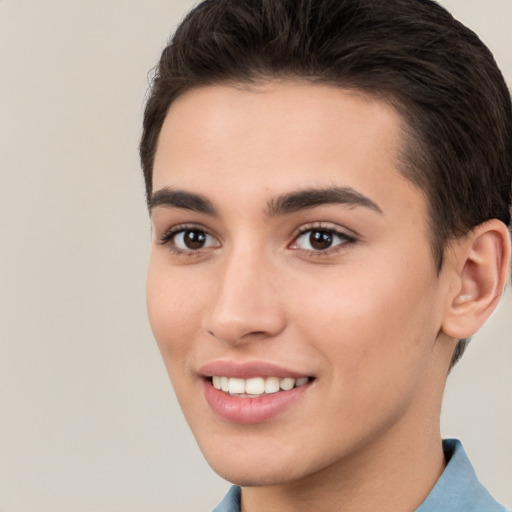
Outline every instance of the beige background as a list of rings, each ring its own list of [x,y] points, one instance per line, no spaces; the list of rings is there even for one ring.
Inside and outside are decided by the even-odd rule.
[[[145,317],[144,284],[149,235],[137,149],[147,72],[156,61],[168,34],[192,3],[186,0],[0,0],[0,245],[0,512],[58,512],[207,511],[219,500],[228,486],[205,465],[178,409]],[[512,342],[512,298],[511,293],[449,379],[443,419],[443,433],[462,438],[480,476],[492,492],[511,508],[512,504]],[[512,0],[447,0],[443,2],[481,35],[494,51],[510,83],[512,79]]]

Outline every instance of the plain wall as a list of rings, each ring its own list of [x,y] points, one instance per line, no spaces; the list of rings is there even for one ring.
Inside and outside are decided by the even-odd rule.
[[[218,502],[229,485],[213,474],[203,460],[180,413],[146,319],[144,283],[150,236],[137,150],[148,71],[155,64],[168,36],[192,3],[186,0],[0,0],[0,248],[0,512],[58,512],[207,511]],[[472,343],[465,357],[449,378],[443,416],[443,434],[462,438],[479,475],[494,495],[512,507],[512,296],[509,292],[499,311]],[[508,79],[512,83],[512,0],[444,0],[445,4],[489,44]]]

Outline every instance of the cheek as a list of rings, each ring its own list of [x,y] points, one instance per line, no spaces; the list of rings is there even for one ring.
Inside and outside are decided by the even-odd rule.
[[[430,273],[423,272],[423,278],[409,276],[405,278],[402,272],[379,272],[377,266],[377,272],[364,268],[337,279],[327,279],[324,287],[308,297],[308,303],[301,304],[302,313],[296,315],[302,322],[301,330],[307,331],[309,339],[315,339],[319,349],[329,362],[338,385],[359,394],[372,388],[381,394],[380,386],[397,387],[405,380],[414,381],[427,364],[430,350],[436,338],[437,331],[433,321],[436,317],[435,279],[430,279]]]
[[[186,355],[193,345],[193,341],[199,328],[199,320],[202,307],[201,293],[195,293],[187,279],[180,278],[179,273],[173,272],[164,265],[160,265],[156,262],[150,261],[146,291],[148,315],[151,327],[169,373],[179,365],[183,364]]]

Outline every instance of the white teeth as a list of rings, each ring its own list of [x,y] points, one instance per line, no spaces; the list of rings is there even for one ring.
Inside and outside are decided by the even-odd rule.
[[[293,388],[295,384],[295,379],[291,378],[285,378],[280,381],[280,388],[283,390],[287,391],[293,389]]]
[[[245,381],[245,393],[253,395],[259,395],[265,393],[265,380],[261,377],[256,377],[254,378],[250,378]]]
[[[278,392],[280,388],[279,383],[280,383],[279,378],[275,377],[269,377],[265,379],[265,387],[264,391],[269,394],[272,393]]]
[[[304,378],[297,379],[295,382],[295,387],[299,387],[307,383],[308,382],[308,378],[306,377],[302,377]]]
[[[241,394],[245,393],[245,380],[240,378],[229,378],[229,387],[228,392],[231,394]]]
[[[212,384],[215,388],[227,393],[234,395],[246,395],[257,396],[267,394],[275,393],[281,390],[288,391],[296,387],[302,386],[309,382],[308,376],[296,379],[290,377],[281,379],[277,377],[255,377],[247,379],[221,376],[212,376]]]

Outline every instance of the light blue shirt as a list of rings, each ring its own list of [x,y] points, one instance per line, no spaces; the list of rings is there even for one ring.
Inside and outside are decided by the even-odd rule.
[[[498,503],[497,503],[479,481],[473,468],[459,440],[450,439],[443,441],[443,447],[447,464],[443,473],[435,486],[416,512],[510,512]],[[241,491],[238,486],[232,486],[220,504],[212,512],[240,512],[240,503]]]

